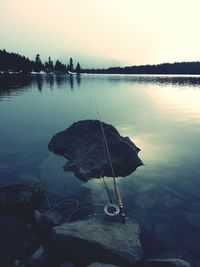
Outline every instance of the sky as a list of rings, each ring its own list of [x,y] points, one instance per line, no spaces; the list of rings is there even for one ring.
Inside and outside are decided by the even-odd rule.
[[[148,0],[0,0],[0,48],[19,53],[34,59],[36,54],[39,53],[44,61],[50,54],[53,59],[67,60],[71,55],[75,61],[79,61],[83,67],[101,67],[134,65],[151,64],[157,64],[165,62],[200,61],[200,36],[199,32],[200,20],[199,12],[200,8],[200,0]]]

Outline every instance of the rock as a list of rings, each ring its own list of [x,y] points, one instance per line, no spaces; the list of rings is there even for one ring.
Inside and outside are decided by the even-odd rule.
[[[63,168],[67,171],[73,171],[76,176],[82,180],[87,181],[91,178],[98,178],[102,176],[112,176],[111,169],[104,145],[103,134],[101,127],[101,122],[97,120],[82,120],[84,121],[79,121],[73,124],[67,129],[58,133],[53,137],[48,146],[49,150],[65,157],[69,160]],[[106,138],[115,174],[115,176],[126,176],[132,173],[138,167],[143,164],[138,156],[138,152],[141,150],[127,137],[122,137],[113,126],[105,123],[102,123]]]
[[[118,266],[110,264],[96,262],[94,263],[93,263],[87,266],[88,267],[118,267]]]
[[[181,259],[176,258],[172,258],[170,259],[150,259],[142,262],[142,263],[137,266],[139,267],[191,267],[190,263],[187,262]]]
[[[0,211],[4,211],[13,210],[24,208],[29,208],[33,209],[43,201],[43,195],[41,189],[35,184],[11,184],[11,185],[0,187]]]
[[[18,259],[14,261],[13,266],[14,267],[25,267],[23,263]]]
[[[140,229],[139,225],[134,223],[128,222],[127,224],[115,223],[110,223],[106,221],[98,219],[87,219],[89,220],[80,221],[69,223],[65,223],[59,226],[52,228],[51,236],[55,243],[74,258],[74,260],[87,264],[97,261],[110,263],[122,266],[130,266],[134,263],[142,259],[143,255],[143,251],[141,246],[139,237],[140,233]]]
[[[42,246],[40,246],[34,253],[31,257],[30,259],[30,263],[32,267],[41,267],[45,266],[46,258],[46,256],[44,250]]]
[[[47,228],[55,226],[61,224],[61,223],[63,220],[63,219],[60,215],[53,211],[49,210],[42,213],[41,213],[37,210],[35,210],[34,215],[34,217],[36,221],[39,225],[44,227]]]
[[[60,267],[74,267],[75,266],[72,262],[68,261],[66,261],[62,263]]]
[[[188,250],[173,250],[169,251],[165,250],[164,251],[155,256],[154,255],[154,259],[180,259],[190,263],[190,264],[194,265],[194,258]]]

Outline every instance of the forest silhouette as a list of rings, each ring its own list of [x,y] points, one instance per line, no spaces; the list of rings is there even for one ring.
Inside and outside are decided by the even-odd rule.
[[[81,71],[81,67],[79,62],[77,63],[76,68],[72,67],[74,66],[73,60],[71,57],[69,60],[69,64],[64,64],[60,61],[56,59],[55,64],[49,55],[48,60],[43,63],[40,57],[40,53],[36,55],[35,60],[30,60],[29,58],[16,53],[11,52],[13,53],[8,52],[4,49],[5,50],[0,50],[0,71],[5,72],[13,71],[14,72],[21,72],[19,71],[26,73],[34,71],[34,72],[38,72],[43,71],[48,73],[51,72],[75,72],[79,74]]]
[[[72,57],[69,59],[69,63],[65,64],[59,60],[53,61],[50,55],[47,60],[48,61],[42,62],[39,54],[36,55],[35,60],[31,60],[27,57],[12,52],[8,52],[4,49],[5,50],[0,50],[0,72],[8,72],[10,71],[27,73],[32,72],[39,72],[43,71],[47,73],[53,72],[56,73],[73,73],[73,72],[78,74],[82,73],[99,74],[200,74],[200,62],[186,62],[164,63],[156,65],[142,65],[136,66],[118,67],[102,68],[100,69],[96,68],[92,68],[82,69],[79,62],[77,63],[74,69],[74,63]]]

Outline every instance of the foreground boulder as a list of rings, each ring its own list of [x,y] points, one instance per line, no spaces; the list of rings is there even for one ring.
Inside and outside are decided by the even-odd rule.
[[[48,146],[49,150],[65,157],[69,160],[63,168],[67,171],[73,171],[77,177],[85,181],[89,180],[91,178],[98,178],[102,176],[112,176],[110,164],[105,149],[105,144],[103,134],[104,130],[114,170],[116,176],[126,176],[135,171],[138,166],[142,165],[142,161],[138,158],[138,152],[141,150],[127,137],[122,137],[113,126],[96,120],[82,120],[84,121],[79,121],[73,124],[66,130],[58,133],[53,137]]]
[[[65,223],[52,229],[51,235],[55,244],[71,256],[74,260],[85,264],[89,264],[96,261],[114,264],[121,266],[130,266],[134,263],[139,261],[143,256],[143,251],[141,246],[139,237],[140,231],[139,225],[130,222],[126,224],[117,223],[113,223],[98,219],[90,219],[86,220],[69,223]]]
[[[43,194],[40,188],[35,184],[10,184],[12,185],[4,186],[0,187],[0,211],[20,210],[25,208],[34,209],[36,206],[41,204],[44,198]]]

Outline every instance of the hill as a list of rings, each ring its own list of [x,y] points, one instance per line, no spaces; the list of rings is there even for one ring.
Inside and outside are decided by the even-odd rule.
[[[113,67],[106,69],[87,69],[82,72],[88,73],[92,73],[111,74],[200,74],[200,62],[181,62],[179,63],[166,63],[155,65],[147,65],[120,67]]]

